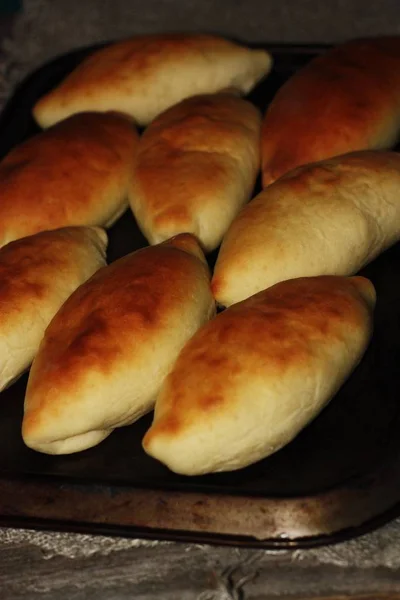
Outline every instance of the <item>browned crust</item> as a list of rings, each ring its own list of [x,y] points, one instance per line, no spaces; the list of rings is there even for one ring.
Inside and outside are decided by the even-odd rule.
[[[89,244],[92,229],[77,227],[69,227],[51,231],[42,232],[13,242],[0,249],[0,323],[4,328],[9,322],[13,326],[14,320],[9,321],[12,315],[18,317],[27,305],[34,306],[38,303],[46,302],[46,297],[57,287],[54,277],[64,273],[68,276],[72,265],[73,257],[79,255],[74,251],[84,250]],[[91,238],[92,243],[100,248],[100,238],[98,243],[94,234]],[[102,250],[100,255],[106,253]]]
[[[344,339],[352,329],[356,332],[365,328],[369,309],[375,303],[375,292],[371,283],[363,277],[348,278],[331,276],[303,278],[282,282],[229,308],[201,328],[185,346],[165,384],[156,408],[155,420],[143,441],[144,449],[151,449],[153,438],[175,438],[192,427],[195,432],[197,423],[212,422],[214,415],[220,413],[229,414],[233,409],[236,400],[227,392],[235,383],[236,376],[246,371],[255,382],[269,374],[276,380],[287,375],[293,369],[305,369],[312,359],[312,345]]]
[[[357,150],[389,147],[395,143],[400,125],[400,37],[385,37],[368,40],[353,41],[337,47],[314,60],[287,81],[278,92],[266,113],[262,130],[262,154],[263,186],[268,185],[288,171],[300,165]]]
[[[80,100],[85,106],[93,102],[93,110],[103,110],[131,95],[145,98],[154,93],[155,83],[160,82],[160,95],[164,87],[168,91],[168,82],[174,77],[176,68],[179,72],[186,67],[189,71],[194,64],[202,65],[204,70],[213,69],[213,58],[241,57],[246,53],[256,52],[265,54],[265,73],[270,67],[270,58],[265,50],[253,51],[246,47],[218,36],[203,34],[170,33],[139,36],[114,43],[96,51],[83,61],[61,84],[38,101],[34,108],[33,113],[38,122],[46,122],[55,105],[55,112],[62,112],[70,107],[75,112]],[[202,91],[217,91],[213,89],[202,89],[201,81],[194,84],[192,95]],[[260,68],[259,78],[263,74]]]
[[[207,205],[212,212],[212,207],[221,203],[218,196],[227,192],[236,181],[241,190],[243,178],[254,183],[259,155],[260,114],[256,108],[248,102],[231,94],[222,93],[213,95],[200,95],[181,102],[158,117],[145,131],[138,147],[132,179],[131,203],[134,211],[137,203],[140,212],[147,216],[156,232],[173,225],[177,230],[185,231],[185,227],[193,229]]]
[[[69,118],[50,129],[33,137],[15,148],[0,162],[0,244],[45,230],[72,225],[102,225],[115,211],[126,191],[129,173],[138,137],[132,122],[124,117],[114,114],[83,113]]]
[[[198,264],[201,251],[195,239],[184,234],[171,242],[139,250],[120,259],[96,273],[67,300],[49,326],[32,369],[28,385],[26,411],[23,424],[23,435],[29,437],[41,423],[57,413],[59,404],[54,401],[54,396],[80,386],[88,373],[110,374],[117,365],[124,366],[126,360],[134,361],[135,353],[140,357],[146,345],[146,357],[152,356],[148,344],[149,337],[153,340],[159,330],[165,331],[172,312],[178,316],[182,311],[181,298],[196,298],[205,281],[209,281],[209,271],[204,259]],[[198,277],[194,277],[193,271],[199,267]],[[126,351],[131,348],[131,355]]]

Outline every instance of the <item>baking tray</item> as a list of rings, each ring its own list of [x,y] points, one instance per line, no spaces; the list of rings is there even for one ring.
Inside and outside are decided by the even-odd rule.
[[[289,445],[274,455],[240,471],[192,478],[176,475],[144,453],[140,442],[152,419],[150,414],[130,426],[118,430],[98,446],[78,454],[57,457],[38,454],[24,446],[20,433],[26,376],[0,395],[0,524],[154,538],[280,548],[326,544],[361,534],[400,514],[400,367],[400,248],[400,243],[378,258],[362,272],[374,282],[378,297],[375,319],[375,332],[370,346],[360,365],[325,410]],[[38,131],[31,117],[32,106],[39,97],[54,86],[94,48],[85,48],[58,58],[33,73],[18,89],[0,118],[0,156],[5,155],[12,146]],[[249,97],[263,110],[286,78],[326,47],[264,45],[274,56],[274,71]],[[146,244],[131,215],[128,211],[110,231],[109,261]],[[208,258],[212,267],[216,257],[214,253]]]

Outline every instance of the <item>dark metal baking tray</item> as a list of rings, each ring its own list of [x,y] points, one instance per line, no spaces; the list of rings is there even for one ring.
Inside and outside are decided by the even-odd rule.
[[[263,547],[284,548],[329,543],[358,535],[373,528],[400,513],[400,276],[400,248],[400,243],[382,255],[363,271],[376,285],[378,297],[372,343],[360,365],[330,404],[293,442],[276,454],[252,466],[237,472],[191,478],[176,475],[144,453],[140,442],[151,420],[151,414],[130,426],[116,431],[99,446],[78,454],[56,457],[35,453],[24,446],[20,433],[26,376],[0,395],[0,524],[181,540],[202,541]],[[38,131],[31,117],[31,108],[36,100],[59,81],[93,49],[82,49],[52,61],[34,73],[22,84],[8,104],[0,120],[0,156],[6,154],[11,147]],[[324,47],[265,45],[274,55],[274,71],[249,97],[263,110],[279,87],[294,71],[322,51]],[[131,215],[128,211],[110,231],[109,261],[146,244]],[[213,266],[215,253],[208,258]]]

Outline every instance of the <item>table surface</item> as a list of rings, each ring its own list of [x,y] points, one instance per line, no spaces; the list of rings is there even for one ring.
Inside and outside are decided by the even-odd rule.
[[[144,541],[129,539],[76,534],[7,529],[0,529],[0,590],[3,598],[9,600],[45,598],[92,599],[101,600],[111,598],[148,600],[155,598],[189,600],[231,600],[308,599],[315,598],[335,600],[349,597],[359,600],[400,600],[400,523],[397,522],[359,539],[319,549],[276,552],[202,545]]]
[[[148,600],[153,598],[195,600],[327,599],[400,600],[400,519],[362,537],[336,545],[308,550],[270,551],[166,542],[6,528],[0,528],[0,594],[6,600],[67,598],[73,600],[131,599]],[[142,11],[142,2],[131,1],[128,15],[121,18],[126,6],[122,0],[83,2],[75,0],[24,0],[24,13],[0,18],[0,109],[11,94],[14,86],[23,76],[49,58],[73,48],[126,35],[130,16],[137,33],[170,28],[167,23],[175,23],[177,29],[183,29],[182,23],[196,15],[196,26],[205,29],[212,9],[216,31],[224,28],[232,35],[239,30],[251,40],[324,42],[374,33],[399,33],[398,0],[385,0],[378,5],[355,0],[322,3],[310,0],[301,3],[301,12],[295,0],[286,0],[280,4],[258,0],[239,2],[223,0],[217,4],[207,0],[187,2],[179,13],[172,8],[180,0],[147,0]],[[348,18],[335,28],[333,16],[344,11],[345,4]],[[260,30],[260,10],[264,12],[264,31]]]

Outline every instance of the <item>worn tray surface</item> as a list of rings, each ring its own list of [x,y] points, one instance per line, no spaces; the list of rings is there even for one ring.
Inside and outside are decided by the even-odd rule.
[[[378,296],[373,340],[362,362],[328,407],[289,445],[271,457],[238,472],[191,478],[175,475],[143,452],[140,441],[151,421],[151,414],[130,426],[118,430],[98,446],[78,454],[56,457],[35,453],[24,446],[20,433],[26,376],[0,395],[0,521],[6,523],[60,527],[90,531],[116,531],[127,534],[269,546],[288,546],[329,542],[362,533],[390,515],[396,514],[400,496],[400,407],[398,403],[400,342],[400,244],[382,255],[362,272],[375,283]],[[36,100],[65,76],[91,49],[83,49],[55,60],[41,68],[26,80],[10,101],[0,120],[0,156],[5,155],[11,147],[38,131],[31,116],[31,108]],[[249,97],[263,110],[286,78],[324,48],[318,47],[265,46],[275,55],[274,71]],[[109,262],[146,244],[131,214],[127,212],[110,231]],[[215,253],[208,258],[212,267],[216,257]]]

